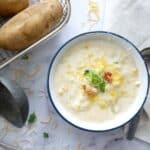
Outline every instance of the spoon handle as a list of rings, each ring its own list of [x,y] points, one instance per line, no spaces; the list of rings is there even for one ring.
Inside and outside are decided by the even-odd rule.
[[[128,140],[132,140],[134,137],[139,123],[140,117],[143,111],[144,112],[145,112],[143,107],[140,112],[133,118],[129,124],[129,126],[128,131],[126,136]],[[143,57],[147,64],[148,63],[150,62],[150,47],[148,47],[146,48],[142,50],[141,49],[141,53]]]
[[[139,123],[140,117],[143,111],[143,108],[131,121],[129,124],[129,130],[128,128],[127,136],[126,136],[128,140],[132,140],[134,137]]]
[[[7,150],[17,150],[17,148],[13,146],[9,145],[5,143],[0,142],[0,147],[1,147]]]

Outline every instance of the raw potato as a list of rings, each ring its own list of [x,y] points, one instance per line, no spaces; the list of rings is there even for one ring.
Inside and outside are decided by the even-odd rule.
[[[28,7],[29,3],[28,0],[0,0],[0,16],[10,16],[14,15],[27,7]]]
[[[42,37],[48,33],[58,22],[61,18],[63,14],[63,11],[62,6],[58,0],[48,0],[46,1],[40,2],[33,5],[29,7],[20,13],[15,16],[2,26],[0,30],[0,48],[1,48],[14,51],[18,51],[28,47],[29,46],[40,39]]]

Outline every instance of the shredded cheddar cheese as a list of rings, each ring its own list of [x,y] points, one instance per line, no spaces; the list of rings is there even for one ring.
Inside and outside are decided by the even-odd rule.
[[[89,0],[88,9],[88,21],[90,25],[90,29],[96,24],[99,22],[100,18],[100,11],[99,6],[97,1],[93,0]]]

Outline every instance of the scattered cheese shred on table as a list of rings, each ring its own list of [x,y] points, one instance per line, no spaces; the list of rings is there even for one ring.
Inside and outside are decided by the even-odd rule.
[[[39,121],[41,122],[39,123],[46,124],[47,124],[51,122],[52,118],[49,116],[47,119]]]
[[[88,21],[90,25],[90,29],[96,24],[100,21],[100,11],[98,2],[94,0],[89,0],[88,7]]]
[[[78,143],[77,148],[76,150],[84,150],[84,148],[82,144],[80,143]]]
[[[29,72],[29,73],[24,70],[20,68],[19,69],[15,69],[14,74],[14,79],[17,80],[23,77],[24,77],[29,80],[36,76],[41,70],[41,66],[38,64],[37,64],[33,67],[32,71]]]

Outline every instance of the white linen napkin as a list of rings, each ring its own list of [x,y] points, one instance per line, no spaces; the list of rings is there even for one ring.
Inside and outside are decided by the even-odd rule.
[[[104,30],[108,30],[113,32],[118,33],[126,37],[140,48],[144,48],[150,45],[150,1],[148,0],[112,0],[107,0],[106,9],[106,13],[104,23]]]
[[[140,50],[147,47],[150,47],[150,0],[112,0],[107,0],[106,11],[106,12],[103,29],[107,31],[111,31],[119,34],[127,38],[135,44]],[[147,118],[142,117],[136,133],[136,138],[143,140],[146,142],[150,143],[150,133],[149,135],[150,127],[150,96],[148,96],[148,99],[145,104],[144,108],[148,116]]]

